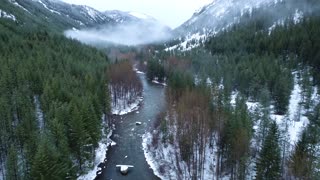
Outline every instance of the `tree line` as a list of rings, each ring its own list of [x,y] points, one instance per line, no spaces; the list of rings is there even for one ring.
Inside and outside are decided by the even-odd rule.
[[[30,179],[74,179],[80,174],[91,168],[95,150],[101,137],[102,114],[110,110],[107,89],[108,78],[106,72],[108,65],[108,59],[102,52],[56,34],[45,31],[24,30],[23,27],[12,25],[6,21],[0,19],[0,108],[0,164],[5,170],[0,176],[7,180]],[[40,109],[43,114],[43,122],[37,121],[35,98],[39,98]],[[41,131],[40,122],[44,126]]]

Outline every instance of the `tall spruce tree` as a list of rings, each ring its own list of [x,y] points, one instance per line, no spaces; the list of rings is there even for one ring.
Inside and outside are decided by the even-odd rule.
[[[307,133],[305,130],[302,134],[301,138],[297,143],[294,150],[293,154],[291,155],[289,165],[291,173],[295,178],[300,179],[311,179],[312,163],[312,159],[309,146],[308,144]]]
[[[256,178],[258,180],[280,179],[281,177],[281,160],[279,142],[279,133],[277,125],[274,121],[271,125],[271,126],[264,142],[256,165],[256,169],[257,173]]]

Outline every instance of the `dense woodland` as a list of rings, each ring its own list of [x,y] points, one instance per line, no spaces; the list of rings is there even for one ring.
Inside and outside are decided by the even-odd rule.
[[[109,108],[107,89],[107,74],[108,60],[106,56],[97,50],[68,39],[60,35],[56,35],[46,31],[26,30],[22,27],[16,25],[7,20],[0,19],[0,124],[0,169],[6,168],[0,176],[8,180],[29,179],[73,179],[90,167],[94,156],[94,151],[101,137],[101,118],[103,114],[108,112]]]
[[[201,48],[195,49],[188,52],[162,52],[154,57],[148,67],[149,79],[165,76],[169,86],[166,90],[169,104],[167,111],[161,113],[155,126],[160,131],[154,135],[152,144],[156,147],[159,142],[173,144],[177,142],[180,150],[177,159],[181,159],[187,163],[189,169],[183,170],[177,174],[189,174],[191,179],[202,179],[206,145],[215,142],[218,146],[218,158],[215,170],[217,179],[226,175],[233,179],[246,179],[251,170],[255,171],[255,179],[290,179],[316,179],[320,177],[318,171],[320,159],[319,153],[319,105],[313,103],[311,95],[319,84],[320,56],[320,19],[317,13],[310,12],[297,25],[290,19],[285,20],[283,25],[278,25],[270,33],[268,29],[272,24],[268,24],[267,12],[253,10],[252,15],[245,17],[242,22],[223,31],[211,38],[204,44],[206,51]],[[270,114],[287,115],[290,96],[293,89],[294,82],[301,84],[303,100],[299,103],[307,110],[305,114],[311,122],[301,135],[300,139],[290,152],[285,137],[285,132],[280,131],[278,125],[270,118]],[[249,112],[246,102],[258,102],[261,106],[259,112],[255,113]],[[235,92],[239,93],[234,105],[230,105],[231,95]],[[253,125],[258,122],[259,129],[254,129]],[[253,140],[257,143],[258,147],[252,147]],[[172,59],[176,59],[178,63],[170,63]],[[165,64],[171,64],[173,68],[168,68]],[[189,64],[181,69],[182,64]],[[211,78],[208,85],[207,77]],[[252,170],[252,160],[255,164]],[[293,121],[292,118],[284,121]]]
[[[215,178],[246,179],[250,173],[254,172],[254,179],[319,179],[320,155],[320,105],[312,99],[312,94],[319,92],[320,76],[320,17],[318,11],[307,11],[299,23],[287,18],[270,31],[274,18],[270,13],[272,9],[253,9],[252,13],[245,14],[239,22],[210,38],[200,47],[186,52],[173,51],[167,52],[152,50],[164,47],[155,45],[146,52],[123,48],[125,52],[130,52],[123,56],[122,51],[116,48],[107,50],[115,58],[142,59],[141,64],[146,64],[147,79],[168,83],[166,90],[167,110],[160,113],[154,126],[158,130],[154,135],[152,145],[167,144],[178,145],[176,159],[184,161],[187,165],[187,169],[178,169],[180,174],[188,174],[190,179],[204,179],[204,166],[208,149],[217,149],[215,172]],[[101,131],[102,117],[112,110],[110,106],[121,109],[134,102],[141,96],[142,86],[138,76],[129,61],[116,62],[110,66],[107,56],[100,51],[64,37],[60,34],[54,33],[66,26],[61,19],[52,19],[59,24],[49,28],[51,22],[43,23],[41,18],[33,20],[29,15],[24,16],[21,10],[17,14],[25,18],[26,24],[0,19],[0,160],[1,176],[8,180],[33,179],[75,179],[93,166],[94,152],[102,135]],[[289,101],[295,82],[302,87],[302,101],[298,103],[304,111],[299,112],[308,117],[310,123],[302,133],[294,147],[289,147],[286,137],[287,132],[281,131],[279,125],[271,119],[270,114],[288,116]],[[260,106],[256,113],[248,110],[247,102],[257,102]],[[284,124],[299,120],[286,118]],[[234,103],[230,103],[235,93],[239,94]],[[307,0],[312,4],[317,4],[317,0]],[[6,0],[3,7],[10,6]],[[15,11],[8,7],[9,12]]]

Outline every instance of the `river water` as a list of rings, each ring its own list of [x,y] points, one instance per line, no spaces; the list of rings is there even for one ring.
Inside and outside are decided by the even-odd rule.
[[[138,111],[133,112],[126,115],[113,117],[116,128],[113,132],[111,139],[117,143],[117,145],[110,147],[107,153],[107,162],[106,167],[97,179],[102,180],[120,180],[124,179],[129,180],[154,180],[158,179],[150,168],[145,159],[142,147],[142,136],[145,132],[150,130],[157,115],[157,114],[163,110],[165,106],[164,87],[160,85],[153,84],[148,82],[144,74],[138,74],[143,84],[143,97],[144,99]],[[128,165],[133,165],[134,168],[129,169],[129,173],[125,176],[120,173],[119,168],[115,168],[117,164]],[[136,122],[141,122],[143,125],[136,125]]]

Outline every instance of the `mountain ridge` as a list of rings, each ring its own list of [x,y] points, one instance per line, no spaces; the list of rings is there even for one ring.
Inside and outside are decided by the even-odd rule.
[[[36,24],[46,24],[51,26],[56,23],[60,32],[69,29],[77,29],[88,28],[97,26],[102,25],[108,25],[113,26],[119,24],[126,23],[130,23],[136,21],[152,21],[155,23],[160,23],[159,21],[149,15],[145,15],[142,18],[142,13],[132,12],[126,12],[117,10],[113,10],[101,12],[91,7],[84,5],[77,5],[71,4],[58,0],[2,0],[6,2],[0,6],[0,9],[4,12],[15,18],[16,21],[22,23],[22,24],[30,21],[33,22],[33,20],[27,21],[27,18],[23,15],[32,16],[28,19],[36,19]],[[12,6],[8,7],[10,3]]]
[[[175,43],[172,43],[166,47],[167,52],[174,49],[183,51],[190,50],[203,44],[209,36],[210,37],[214,36],[219,32],[226,30],[234,25],[239,24],[240,20],[247,19],[249,20],[256,17],[252,17],[252,11],[257,11],[262,10],[269,13],[265,15],[270,17],[269,27],[265,29],[271,32],[275,26],[283,24],[282,22],[288,19],[293,19],[296,23],[301,16],[302,16],[320,8],[318,7],[313,7],[312,4],[315,3],[311,0],[307,0],[306,2],[301,2],[297,0],[245,0],[216,0],[211,3],[203,7],[194,13],[193,16],[180,26],[173,30],[176,36]]]

